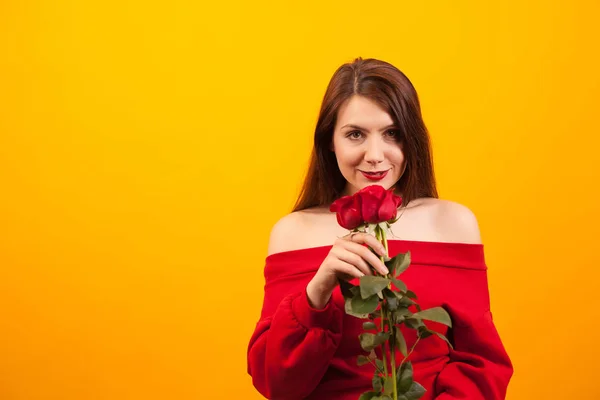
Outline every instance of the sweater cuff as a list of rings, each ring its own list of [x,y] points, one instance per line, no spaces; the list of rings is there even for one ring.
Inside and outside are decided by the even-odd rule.
[[[331,297],[323,309],[317,309],[311,306],[309,302],[306,290],[303,290],[301,294],[292,300],[292,311],[295,316],[302,325],[307,328],[320,328],[335,331],[341,331],[340,327],[342,316],[341,311],[334,303]]]

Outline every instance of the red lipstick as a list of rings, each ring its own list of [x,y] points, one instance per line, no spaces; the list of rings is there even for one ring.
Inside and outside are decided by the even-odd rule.
[[[378,181],[384,178],[387,174],[389,170],[385,170],[387,171],[372,172],[368,172],[360,171],[367,179],[374,181]]]

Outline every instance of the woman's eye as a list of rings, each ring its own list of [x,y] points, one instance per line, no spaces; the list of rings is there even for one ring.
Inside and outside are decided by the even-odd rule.
[[[349,132],[347,136],[348,137],[356,139],[361,138],[359,137],[363,134],[359,131],[351,131],[353,132]]]
[[[391,130],[387,131],[388,136],[392,137],[396,137],[398,136],[398,132],[395,130]]]

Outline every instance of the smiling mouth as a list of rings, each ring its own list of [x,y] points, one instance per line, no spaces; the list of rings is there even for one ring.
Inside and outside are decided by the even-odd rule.
[[[367,179],[372,180],[380,180],[384,178],[387,174],[389,170],[381,171],[366,172],[361,170],[359,170]]]
[[[370,172],[360,170],[361,173],[369,175],[378,176],[383,175],[385,173],[389,171],[390,170],[376,171],[368,171]]]

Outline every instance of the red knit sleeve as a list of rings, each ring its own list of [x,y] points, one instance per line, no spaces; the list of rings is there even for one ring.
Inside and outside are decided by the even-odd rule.
[[[463,293],[457,302],[445,304],[453,320],[453,326],[449,333],[454,349],[450,351],[448,363],[440,373],[435,384],[436,400],[453,400],[457,399],[474,400],[496,400],[505,399],[507,387],[513,373],[513,367],[494,325],[489,300],[486,271],[470,271],[463,274],[469,277],[458,284],[459,293]]]
[[[261,317],[250,340],[248,348],[248,372],[252,377],[253,385],[264,396],[271,399],[302,399],[309,395],[316,387],[324,375],[337,349],[341,339],[343,311],[331,299],[324,309],[316,309],[310,306],[306,292],[307,277],[298,277],[290,279],[267,279]]]

